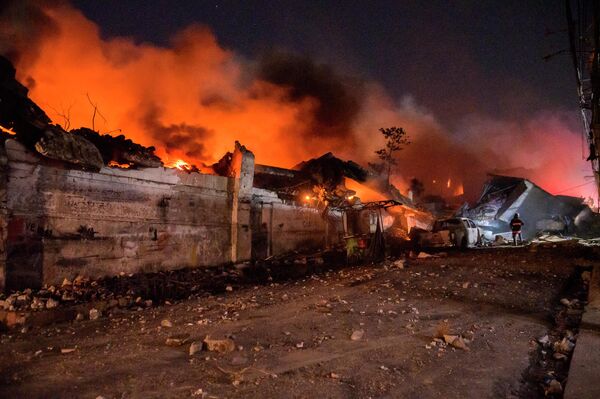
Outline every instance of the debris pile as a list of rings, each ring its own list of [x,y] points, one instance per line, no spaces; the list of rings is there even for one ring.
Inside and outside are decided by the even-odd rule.
[[[483,230],[485,240],[493,241],[497,235],[501,235],[505,238],[510,238],[511,232],[509,225],[511,219],[515,213],[519,213],[521,218],[524,222],[523,231],[523,238],[528,239],[534,238],[538,233],[548,233],[575,234],[589,236],[599,231],[600,222],[597,215],[585,204],[581,198],[550,194],[532,182],[524,178],[495,175],[490,175],[489,179],[483,188],[481,196],[475,205],[471,207],[466,204],[459,210],[458,214],[471,219]]]
[[[105,165],[111,166],[118,165],[129,168],[142,167],[152,168],[162,166],[162,162],[154,152],[154,147],[145,147],[121,136],[113,137],[108,134],[103,135],[89,128],[81,128],[68,131],[68,120],[65,127],[53,124],[51,120],[40,107],[28,98],[28,90],[15,79],[16,72],[10,61],[0,55],[0,123],[3,139],[10,137],[6,132],[13,132],[15,138],[29,149],[49,159],[64,162],[72,166],[86,170],[98,171]]]

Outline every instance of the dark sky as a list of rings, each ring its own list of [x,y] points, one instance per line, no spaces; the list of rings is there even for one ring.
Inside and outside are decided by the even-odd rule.
[[[193,22],[208,25],[215,33],[221,45],[252,60],[274,50],[292,51],[332,65],[342,73],[380,82],[397,100],[408,93],[450,126],[467,113],[480,113],[500,117],[520,118],[542,109],[564,108],[576,110],[577,102],[572,68],[567,54],[559,55],[546,62],[542,56],[567,48],[566,32],[547,35],[549,31],[562,31],[565,25],[563,2],[538,0],[409,1],[340,1],[282,0],[278,1],[128,0],[78,1],[73,3],[101,26],[103,37],[130,36],[139,41],[166,44],[174,33]]]

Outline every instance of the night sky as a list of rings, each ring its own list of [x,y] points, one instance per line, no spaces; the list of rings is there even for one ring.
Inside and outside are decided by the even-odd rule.
[[[74,5],[100,26],[104,37],[129,36],[137,41],[166,45],[174,33],[193,23],[207,25],[212,29],[221,45],[248,59],[256,59],[275,50],[291,52],[311,57],[318,62],[332,65],[339,73],[379,82],[396,98],[408,95],[430,110],[444,123],[451,127],[466,114],[477,113],[496,117],[523,118],[539,110],[557,108],[578,110],[572,67],[567,54],[558,55],[545,62],[543,56],[567,48],[563,2],[551,1],[322,1],[147,1],[105,0],[101,1],[75,1]]]

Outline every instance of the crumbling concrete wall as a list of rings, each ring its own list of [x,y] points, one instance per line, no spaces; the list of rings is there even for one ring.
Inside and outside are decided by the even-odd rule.
[[[13,289],[59,283],[65,278],[71,279],[78,275],[96,278],[124,273],[150,272],[188,267],[205,267],[277,255],[293,250],[323,247],[337,239],[337,227],[321,217],[320,210],[282,202],[275,193],[253,187],[254,155],[236,142],[228,177],[186,172],[162,167],[133,170],[103,167],[99,172],[82,171],[32,152],[14,139],[7,139],[0,148],[0,290],[6,277],[6,288]]]
[[[43,283],[56,283],[79,274],[91,277],[191,267],[216,265],[231,262],[232,190],[232,178],[183,172],[173,169],[158,168],[139,170],[125,170],[106,168],[97,173],[64,168],[61,164],[45,160],[29,152],[15,140],[7,140],[6,145],[9,162],[7,193],[7,207],[9,212],[7,244],[8,259],[6,263],[7,287],[39,286]]]

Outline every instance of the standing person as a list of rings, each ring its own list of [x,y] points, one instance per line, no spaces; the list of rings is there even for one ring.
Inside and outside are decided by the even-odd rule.
[[[521,244],[523,243],[521,231],[522,227],[525,223],[519,218],[519,214],[517,213],[516,212],[510,223],[511,228],[512,232],[513,242],[516,247],[517,243],[517,235],[520,243]]]

